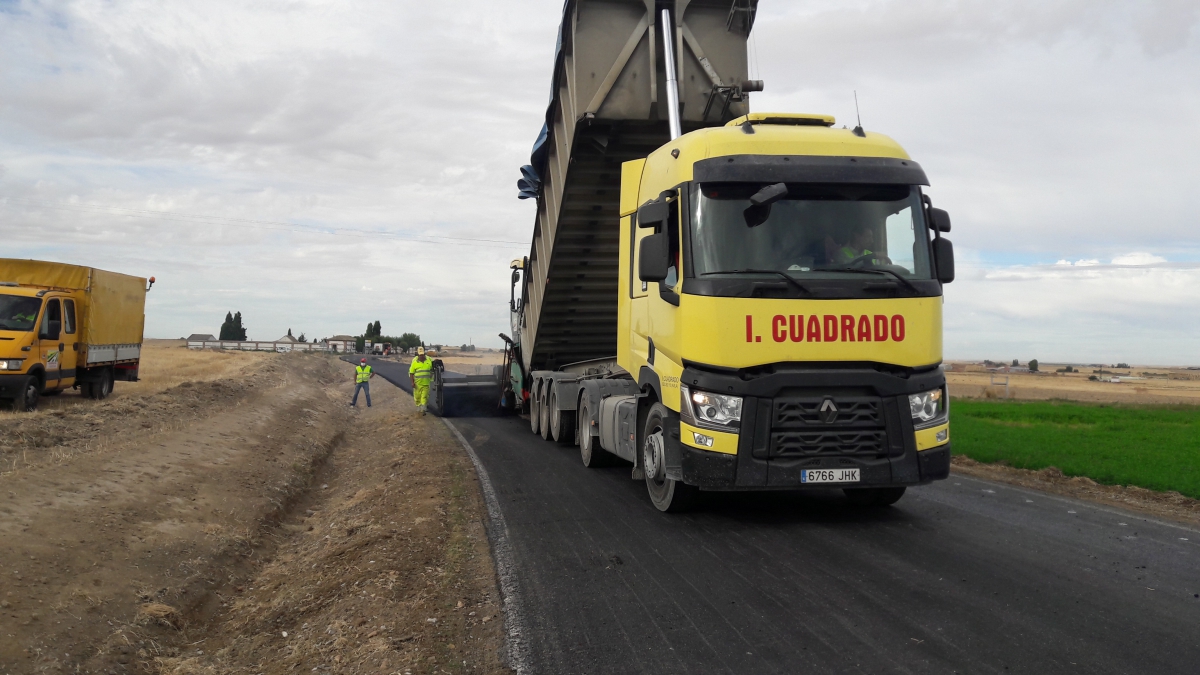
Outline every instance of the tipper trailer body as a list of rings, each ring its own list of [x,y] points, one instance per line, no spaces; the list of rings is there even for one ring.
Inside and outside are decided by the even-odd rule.
[[[83,266],[30,260],[0,259],[0,398],[13,400],[18,408],[33,409],[40,395],[57,393],[68,388],[81,388],[90,398],[105,398],[112,390],[114,381],[137,381],[143,337],[145,299],[148,288],[146,279]]]
[[[512,264],[511,335],[502,374],[502,408],[528,412],[533,432],[578,447],[586,467],[626,459],[660,510],[686,509],[700,490],[843,488],[853,503],[893,504],[908,487],[947,477],[949,468],[948,398],[942,368],[942,285],[954,279],[949,217],[925,196],[926,173],[886,135],[835,127],[832,116],[748,112],[748,94],[762,85],[746,79],[746,42],[757,7],[755,2],[567,2],[547,123],[519,187],[523,197],[537,197],[538,209],[531,253]],[[617,90],[592,94],[592,76],[624,84],[617,108],[593,105]],[[641,17],[621,52],[599,46],[619,44],[616,16],[627,22]],[[660,27],[658,51],[653,44],[653,25]]]

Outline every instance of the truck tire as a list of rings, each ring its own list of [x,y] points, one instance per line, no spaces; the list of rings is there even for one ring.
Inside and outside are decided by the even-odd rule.
[[[884,487],[882,488],[848,488],[843,491],[850,505],[857,507],[887,507],[897,502],[905,493],[906,487]]]
[[[540,380],[534,380],[531,390],[529,401],[529,410],[531,431],[535,434],[539,434],[540,430],[541,410],[539,403],[541,384]]]
[[[563,411],[559,410],[557,387],[551,389],[548,411],[550,417],[551,435],[556,442],[572,445],[576,445],[575,424],[576,411]]]
[[[36,410],[40,396],[42,387],[39,379],[35,376],[28,376],[22,384],[19,396],[13,400],[13,409],[17,411],[32,412]]]
[[[698,501],[699,493],[697,488],[672,479],[666,476],[665,461],[667,424],[671,414],[670,410],[660,403],[654,403],[648,412],[642,436],[642,461],[648,493],[655,507],[662,512],[682,512],[694,507]]]
[[[553,380],[545,380],[540,388],[538,401],[539,405],[539,430],[541,437],[545,440],[551,440],[550,415],[550,410],[548,402],[551,387],[553,386]]]
[[[583,396],[579,403],[577,413],[577,429],[581,458],[583,465],[588,468],[599,468],[612,465],[616,457],[603,449],[600,445],[598,436],[592,430],[596,428],[592,425],[593,418],[587,396]]]
[[[111,370],[106,369],[101,372],[100,379],[85,385],[85,392],[91,399],[102,400],[106,398],[112,393],[113,387],[113,375]]]

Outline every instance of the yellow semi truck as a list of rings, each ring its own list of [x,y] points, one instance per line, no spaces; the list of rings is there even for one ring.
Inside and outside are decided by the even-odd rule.
[[[585,467],[620,458],[631,463],[657,508],[668,512],[688,507],[700,491],[841,488],[853,504],[894,504],[908,487],[947,477],[950,463],[948,400],[942,368],[942,287],[955,277],[949,217],[925,196],[926,174],[897,143],[884,135],[842,127],[826,115],[749,112],[748,95],[763,85],[747,78],[746,47],[758,2],[573,0],[566,4],[547,123],[517,187],[538,206],[530,255],[512,263],[511,336],[500,376],[501,408],[528,414],[532,431],[578,448]]]
[[[10,400],[16,410],[35,410],[40,396],[57,394],[68,388],[77,388],[93,399],[104,399],[112,392],[115,381],[137,381],[143,337],[145,296],[154,279],[146,279],[82,266],[29,260],[0,259],[0,398]]]

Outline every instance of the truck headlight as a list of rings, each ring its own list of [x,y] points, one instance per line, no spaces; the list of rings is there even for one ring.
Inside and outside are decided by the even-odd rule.
[[[22,367],[23,359],[14,359],[12,360],[0,360],[0,370],[20,370]]]
[[[911,416],[916,426],[923,427],[939,422],[946,417],[947,408],[944,394],[942,389],[937,389],[909,396]]]
[[[735,431],[739,428],[742,408],[742,397],[690,390],[687,386],[681,386],[681,416],[685,422],[697,426],[729,431]]]

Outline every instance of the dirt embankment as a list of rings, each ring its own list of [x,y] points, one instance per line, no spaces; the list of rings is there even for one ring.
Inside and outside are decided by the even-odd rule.
[[[1172,520],[1200,527],[1200,500],[1192,499],[1174,491],[1159,492],[1136,486],[1104,485],[1082,476],[1065,476],[1059,468],[1049,467],[1038,471],[1014,468],[1005,464],[993,464],[981,463],[964,456],[954,456],[952,460],[953,472],[1000,482],[1137,511],[1154,517]]]
[[[160,354],[162,370],[179,367],[176,376],[157,374],[142,364],[146,382],[99,403],[64,394],[34,415],[0,415],[0,633],[0,673],[53,672],[283,672],[304,655],[305,671],[380,672],[383,663],[422,665],[417,672],[466,660],[484,673],[497,670],[499,642],[491,568],[473,476],[458,446],[428,440],[446,432],[429,418],[415,420],[409,402],[380,382],[375,408],[357,415],[346,407],[351,386],[345,363],[319,355],[229,355],[180,351]],[[346,624],[320,623],[333,648],[295,652],[296,643],[275,644],[283,629],[299,636],[326,617],[334,611]],[[382,656],[349,647],[361,638]],[[346,610],[371,597],[372,612]]]

